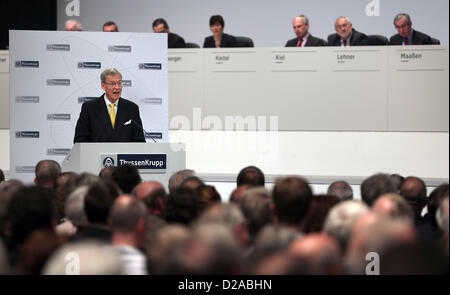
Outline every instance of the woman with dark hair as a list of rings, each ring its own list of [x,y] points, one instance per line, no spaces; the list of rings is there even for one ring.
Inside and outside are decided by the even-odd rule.
[[[214,15],[210,17],[209,25],[210,23],[210,29],[213,35],[205,38],[203,48],[212,48],[233,47],[237,47],[237,42],[234,36],[223,33],[224,27],[225,25],[223,17],[219,15]]]

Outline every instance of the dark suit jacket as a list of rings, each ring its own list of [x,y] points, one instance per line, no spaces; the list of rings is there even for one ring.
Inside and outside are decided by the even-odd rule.
[[[227,47],[238,47],[237,44],[236,38],[234,36],[223,33],[220,48]],[[212,36],[208,36],[210,37],[206,37],[204,41],[203,48],[216,48],[215,45],[214,37]]]
[[[426,34],[420,32],[415,30],[413,30],[412,39],[412,44],[410,45],[430,45],[432,44],[431,37]],[[389,44],[392,45],[402,45],[403,43],[404,38],[398,34],[391,36]]]
[[[186,48],[185,40],[180,36],[174,33],[169,32],[168,35],[168,48]]]
[[[367,36],[363,33],[359,32],[354,29],[352,29],[352,35],[350,41],[350,46],[364,46],[368,45],[368,40]],[[336,33],[328,36],[328,46],[341,46],[341,37],[337,34]]]
[[[315,37],[310,34],[305,45],[303,46],[308,47],[315,47],[326,46],[326,44],[325,40],[318,38]],[[286,43],[285,47],[296,47],[298,42],[298,38],[295,38],[290,40]]]
[[[138,106],[134,103],[121,97],[118,102],[118,109],[115,122],[115,128],[112,127],[107,107],[104,100],[104,94],[100,97],[91,101],[83,103],[78,121],[75,130],[74,143],[81,142],[145,142],[144,131],[132,123],[128,125],[124,126],[124,123],[131,119],[132,119],[142,127],[142,122],[140,118]]]

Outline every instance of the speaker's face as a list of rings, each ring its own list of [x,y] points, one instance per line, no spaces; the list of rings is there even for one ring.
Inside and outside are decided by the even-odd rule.
[[[113,103],[114,103],[121,97],[122,89],[122,79],[121,75],[117,75],[113,76],[114,75],[109,75],[106,77],[106,81],[104,84],[102,81],[102,88],[105,92],[106,96],[107,99]]]

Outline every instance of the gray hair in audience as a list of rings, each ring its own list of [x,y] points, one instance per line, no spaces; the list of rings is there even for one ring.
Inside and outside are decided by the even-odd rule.
[[[349,18],[345,16],[340,16],[335,20],[335,24],[339,19],[343,18],[344,19],[351,24],[351,22]]]
[[[408,25],[411,25],[412,22],[411,21],[410,15],[406,13],[399,13],[395,16],[394,21],[394,26],[396,21],[397,22],[401,20],[401,19],[405,19],[406,20]]]
[[[43,270],[43,275],[66,275],[70,274],[91,275],[118,275],[122,274],[122,263],[119,252],[105,244],[93,241],[83,241],[79,242],[69,243],[58,250],[51,256]]]
[[[449,234],[449,198],[445,198],[444,200],[439,207],[436,213],[436,220],[440,229],[446,234]]]
[[[122,78],[122,75],[120,71],[115,68],[111,67],[106,69],[100,74],[101,82],[106,83],[106,80],[108,76],[113,76],[120,75]]]
[[[274,225],[268,225],[263,228],[258,234],[254,243],[254,250],[251,256],[251,262],[256,263],[265,257],[272,254],[283,251],[286,251],[294,240],[300,237],[299,233],[292,229],[281,225],[276,224]]]
[[[194,171],[189,169],[184,169],[186,170],[181,170],[175,173],[170,177],[168,185],[170,193],[175,192],[180,186],[182,182],[186,179],[190,177],[195,176],[195,172]]]
[[[392,207],[387,211],[381,212],[388,217],[405,221],[406,222],[412,223],[414,218],[414,214],[412,209],[408,203],[403,197],[398,194],[394,193],[388,193],[379,197],[372,208],[376,210],[375,211],[380,213],[380,211],[376,209],[377,203],[388,199],[390,203],[391,201]]]
[[[65,215],[71,222],[75,226],[80,226],[85,225],[88,223],[86,214],[84,208],[84,199],[89,189],[89,186],[85,185],[79,187],[71,193],[68,197],[66,201],[65,210]]]
[[[341,201],[352,200],[353,198],[353,191],[351,186],[345,181],[340,180],[342,181],[336,181],[330,184],[329,188],[328,186],[327,194],[332,195],[339,197]]]
[[[341,246],[343,250],[345,250],[351,234],[352,227],[355,221],[361,216],[369,212],[368,206],[363,203],[359,201],[349,200],[341,203],[332,208],[327,217],[324,223],[324,231],[330,236],[334,238],[338,241]]]
[[[271,205],[272,201],[271,198],[270,191],[263,187],[249,188],[244,194],[242,200],[240,204],[242,212],[246,219],[249,232],[252,237],[255,237],[258,232],[266,225],[273,222],[273,215],[271,209]]]
[[[221,223],[233,227],[238,225],[242,225],[245,221],[244,216],[240,209],[235,204],[225,203],[218,203],[210,206],[199,218],[196,223],[198,224],[209,223]]]
[[[59,163],[53,160],[40,160],[35,167],[35,174],[36,180],[38,185],[41,185],[45,183],[50,181],[54,183],[56,182],[56,180],[61,173],[61,168]]]

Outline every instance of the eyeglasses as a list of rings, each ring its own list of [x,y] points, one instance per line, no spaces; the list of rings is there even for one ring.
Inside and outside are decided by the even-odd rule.
[[[404,29],[409,27],[410,25],[406,23],[406,24],[401,25],[399,26],[395,25],[395,28],[398,29]]]
[[[104,83],[104,84],[109,86],[112,87],[116,86],[116,85],[120,87],[121,85],[122,87],[122,81],[116,81],[118,82],[114,82]]]

